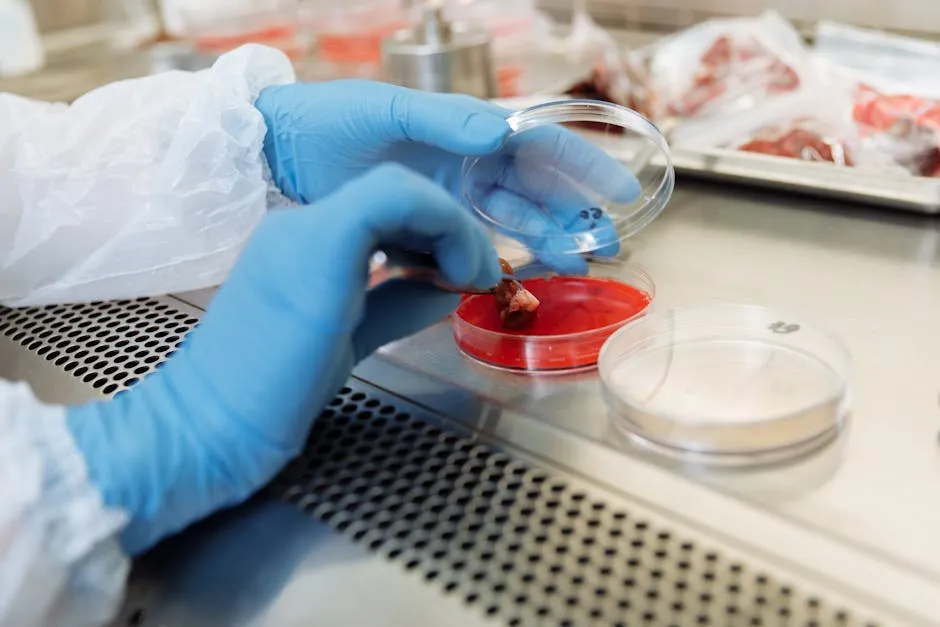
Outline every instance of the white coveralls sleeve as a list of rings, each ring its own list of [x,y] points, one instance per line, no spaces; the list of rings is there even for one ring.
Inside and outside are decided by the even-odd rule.
[[[293,81],[292,65],[280,51],[249,45],[222,57],[212,69],[197,73],[174,72],[108,85],[66,105],[40,103],[0,93],[0,304],[27,305],[128,297],[207,287],[221,282],[272,198],[276,198],[263,157],[264,121],[252,104],[265,86]],[[64,408],[40,404],[26,386],[0,383],[0,627],[86,627],[108,622],[119,607],[129,566],[116,538],[126,522],[126,513],[105,509],[98,489],[89,481],[86,464],[67,427]]]
[[[107,622],[119,608],[129,565],[117,542],[116,536],[126,521],[125,513],[105,509],[99,492],[89,481],[85,462],[66,425],[64,408],[39,404],[25,384],[14,385],[0,380],[0,520],[0,625],[8,627],[93,627]]]
[[[20,306],[153,296],[220,285],[271,200],[277,198],[263,154],[264,120],[253,104],[263,87],[294,81],[293,68],[284,54],[268,47],[248,45],[222,56],[211,69],[194,73],[176,71],[111,84],[86,94],[69,105],[36,102],[8,94],[0,94],[0,305]]]

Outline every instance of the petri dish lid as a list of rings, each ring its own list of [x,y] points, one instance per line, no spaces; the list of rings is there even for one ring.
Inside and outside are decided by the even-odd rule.
[[[758,305],[722,304],[676,309],[649,314],[630,323],[609,338],[600,352],[598,365],[604,396],[616,426],[634,441],[689,461],[741,464],[783,461],[806,453],[832,440],[839,432],[848,413],[850,356],[834,337],[796,317]]]
[[[566,100],[541,104],[515,112],[506,119],[513,130],[500,150],[487,156],[466,158],[463,165],[463,200],[498,234],[516,241],[531,249],[559,254],[590,253],[605,255],[618,253],[620,243],[649,225],[670,201],[676,179],[666,139],[653,124],[637,112],[615,104],[586,100]]]

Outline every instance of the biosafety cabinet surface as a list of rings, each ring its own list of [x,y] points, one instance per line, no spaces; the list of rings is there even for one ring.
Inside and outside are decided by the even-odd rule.
[[[446,323],[383,350],[362,365],[317,420],[304,453],[250,503],[215,517],[164,543],[135,564],[126,605],[116,625],[560,625],[940,625],[940,445],[940,227],[934,218],[870,213],[858,207],[683,183],[659,221],[629,242],[625,256],[651,271],[664,305],[707,299],[748,300],[800,308],[844,340],[853,355],[854,414],[814,481],[789,467],[741,473],[721,481],[637,452],[610,435],[601,404],[573,404],[571,382],[488,373],[457,354]],[[29,381],[45,401],[75,402],[114,393],[137,382],[167,357],[197,322],[210,297],[208,292],[126,302],[0,311],[0,376]]]

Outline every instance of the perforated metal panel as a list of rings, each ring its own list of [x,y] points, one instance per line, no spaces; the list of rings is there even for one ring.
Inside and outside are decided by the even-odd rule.
[[[741,556],[654,518],[640,506],[630,508],[595,498],[557,473],[528,465],[441,418],[354,378],[319,416],[304,452],[267,489],[343,533],[460,599],[470,608],[510,625],[735,625],[840,626],[875,625],[856,608],[843,606],[824,590],[807,590]],[[130,386],[168,357],[198,320],[164,301],[139,301],[17,311],[0,309],[0,332],[26,349],[45,358],[106,395]]]
[[[511,625],[546,623],[561,625],[609,624],[614,625],[874,625],[808,591],[800,590],[692,538],[651,522],[642,512],[611,507],[542,470],[526,466],[486,444],[450,431],[432,416],[415,407],[403,411],[402,401],[354,380],[319,417],[304,456],[290,465],[271,490],[408,569],[421,571],[425,578],[489,615],[499,616]]]
[[[131,386],[172,354],[184,337],[198,321],[193,315],[172,308],[169,304],[150,299],[140,299],[133,301],[21,309],[0,308],[0,333],[91,386],[102,394],[109,395]]]

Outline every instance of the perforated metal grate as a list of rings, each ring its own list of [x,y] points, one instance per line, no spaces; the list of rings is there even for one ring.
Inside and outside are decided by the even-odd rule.
[[[304,453],[268,489],[399,564],[476,609],[510,625],[598,625],[844,626],[875,625],[853,609],[834,604],[824,592],[799,589],[757,566],[756,560],[737,557],[649,518],[640,508],[630,511],[594,498],[545,471],[525,465],[485,443],[454,430],[435,416],[362,382],[352,380],[319,416]],[[21,310],[0,309],[0,333],[107,395],[130,386],[168,357],[197,322],[194,316],[155,299],[127,302]]]
[[[355,381],[328,406],[316,424],[304,456],[289,467],[271,489],[313,515],[441,586],[444,590],[511,625],[545,624],[564,625],[801,625],[873,625],[822,598],[797,589],[720,552],[651,522],[640,513],[611,507],[539,469],[530,468],[487,445],[451,432],[418,408],[403,412],[401,401]]]
[[[192,315],[174,309],[166,303],[150,299],[130,301],[23,309],[0,308],[0,333],[108,396],[131,386],[171,355],[185,336],[198,322]]]

